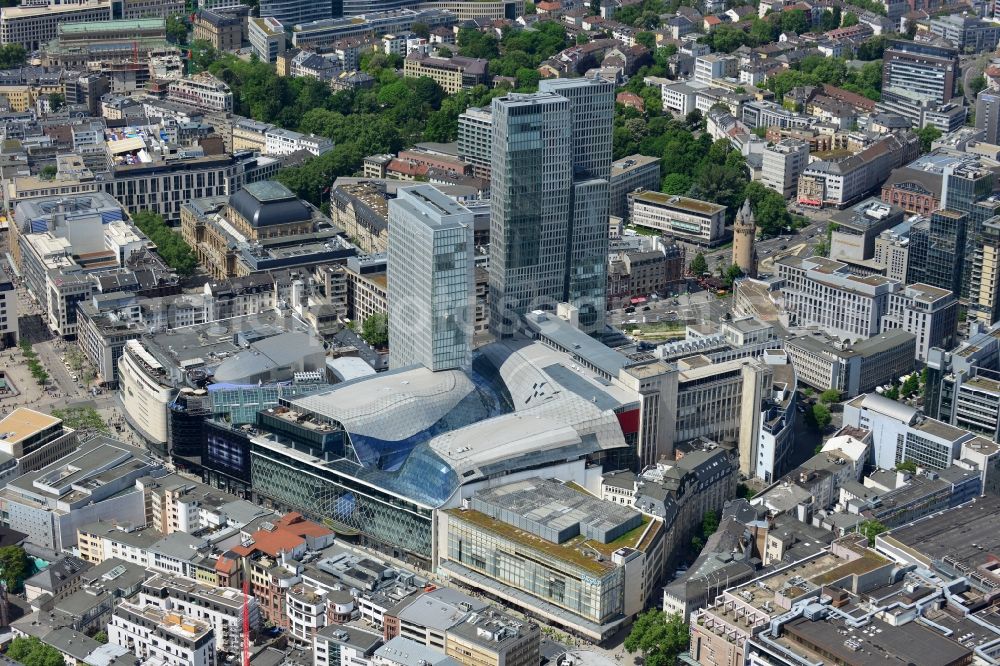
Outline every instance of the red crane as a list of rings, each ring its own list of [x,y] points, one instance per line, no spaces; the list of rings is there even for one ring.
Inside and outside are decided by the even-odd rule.
[[[250,631],[249,608],[249,580],[245,575],[243,583],[243,666],[250,666]]]

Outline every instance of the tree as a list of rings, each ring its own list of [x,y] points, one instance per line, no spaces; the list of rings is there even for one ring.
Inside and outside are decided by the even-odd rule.
[[[843,17],[842,27],[850,27],[858,25],[859,21],[858,16],[852,12],[847,12]]]
[[[749,199],[755,218],[757,227],[763,237],[771,237],[779,235],[785,231],[792,223],[791,215],[787,212],[787,204],[783,196],[759,182],[752,182],[747,184],[744,194],[744,199]]]
[[[447,46],[442,45],[437,48],[437,53],[439,57],[446,58],[451,58],[453,55],[453,51]]]
[[[635,39],[636,43],[640,44],[651,50],[656,48],[656,40],[655,36],[652,32],[642,31],[635,35]]]
[[[25,63],[27,55],[26,50],[19,44],[6,44],[0,48],[0,69],[10,69],[21,65]]]
[[[675,613],[668,615],[661,610],[654,609],[646,612],[638,617],[624,643],[625,650],[630,653],[641,652],[646,666],[673,666],[678,656],[688,648],[689,640],[689,630],[681,614]]]
[[[827,389],[820,394],[819,399],[823,403],[828,404],[835,403],[840,401],[841,395],[840,391],[833,389]]]
[[[7,649],[6,656],[26,666],[65,666],[65,660],[57,649],[42,642],[35,636],[28,637],[20,636],[13,639]]]
[[[601,4],[601,0],[590,0],[589,5],[590,14],[595,16],[600,15]]]
[[[13,545],[0,548],[0,575],[8,591],[13,592],[18,590],[29,572],[31,564],[25,550],[19,546]]]
[[[914,373],[908,376],[901,386],[900,393],[903,397],[910,397],[917,393],[920,389],[920,382],[919,375]]]
[[[57,174],[57,170],[56,166],[52,165],[47,165],[41,169],[39,175],[43,180],[53,180]]]
[[[186,44],[188,35],[188,26],[183,15],[175,15],[166,17],[165,27],[167,39],[176,44]]]
[[[738,265],[732,264],[725,271],[724,279],[727,285],[731,287],[736,280],[743,276],[743,271]]]
[[[804,10],[798,9],[781,12],[781,27],[783,32],[792,32],[796,34],[804,33],[809,31],[811,27],[811,23]]]
[[[385,346],[388,342],[388,327],[387,316],[383,313],[376,313],[365,319],[362,323],[361,337],[370,345],[374,347],[378,347]]]
[[[719,518],[717,514],[714,510],[709,510],[704,514],[701,528],[703,536],[707,539],[709,537],[717,531],[719,524]]]
[[[104,644],[108,644],[108,636],[106,632],[102,630],[94,634],[93,639],[99,643]]]
[[[823,431],[829,426],[832,420],[832,417],[828,406],[822,403],[817,403],[813,405],[812,412],[813,419],[816,425],[818,430]]]
[[[95,431],[108,433],[109,429],[107,425],[96,410],[91,407],[72,407],[74,408],[57,409],[53,409],[51,413],[55,418],[61,419],[66,427],[79,431],[86,432],[90,432]]]
[[[666,175],[661,184],[661,189],[664,193],[674,195],[685,195],[691,186],[691,181],[689,177],[680,173],[674,173]]]
[[[916,132],[921,142],[921,147],[924,152],[929,152],[932,148],[932,143],[940,137],[942,133],[936,126],[930,125],[927,125]]]
[[[197,266],[197,259],[191,249],[179,234],[168,227],[163,220],[162,216],[148,211],[141,211],[133,215],[133,221],[138,228],[155,243],[157,252],[166,263],[181,275],[187,276],[192,274]]]
[[[413,23],[410,29],[414,33],[419,37],[424,39],[428,39],[430,35],[430,28],[428,24],[422,21],[418,21]]]
[[[524,8],[525,15],[536,15],[537,11],[535,3],[530,0],[526,0],[525,5],[525,10]]]
[[[66,103],[65,96],[61,93],[52,93],[48,95],[48,101],[51,111],[57,111],[63,107]]]
[[[896,471],[902,471],[912,473],[916,473],[917,469],[917,466],[915,462],[911,460],[905,460],[896,464]]]
[[[865,536],[868,540],[868,546],[874,546],[876,537],[880,534],[885,532],[889,529],[885,525],[878,521],[874,520],[866,520],[858,524],[857,532]]]
[[[983,75],[980,75],[973,78],[969,83],[969,89],[967,92],[970,98],[970,99],[976,97],[987,85],[986,81]]]
[[[577,45],[583,45],[589,43],[590,40],[586,33],[580,32],[576,37],[575,41]]]
[[[689,268],[691,274],[695,276],[700,276],[707,272],[708,272],[708,265],[704,255],[702,252],[698,252],[690,263]]]

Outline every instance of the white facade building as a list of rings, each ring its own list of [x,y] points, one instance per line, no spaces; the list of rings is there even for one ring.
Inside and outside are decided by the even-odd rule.
[[[168,666],[215,666],[217,662],[216,640],[211,625],[203,621],[178,613],[166,611],[157,606],[121,601],[116,609],[107,630],[109,642],[127,649],[135,654],[142,663],[156,663]]]
[[[266,132],[265,137],[266,142],[265,149],[265,154],[275,156],[288,155],[303,149],[316,157],[324,154],[333,148],[333,143],[330,139],[311,134],[305,134],[281,128],[272,128]]]
[[[795,139],[784,139],[776,144],[768,146],[764,149],[762,156],[763,161],[761,179],[762,184],[787,198],[793,197],[796,191],[799,177],[808,163],[809,149],[807,142]]]

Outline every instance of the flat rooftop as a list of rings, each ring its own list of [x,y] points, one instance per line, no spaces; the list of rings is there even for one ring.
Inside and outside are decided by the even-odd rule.
[[[783,625],[783,637],[776,642],[796,652],[802,652],[814,657],[821,657],[815,663],[834,663],[852,666],[894,666],[916,664],[923,666],[948,666],[962,663],[973,651],[915,621],[898,626],[892,626],[880,620],[872,620],[863,626],[855,628],[840,619],[811,621],[803,617]],[[807,649],[806,645],[815,647],[817,652]]]
[[[703,215],[713,215],[725,210],[726,206],[681,196],[649,191],[643,191],[633,195],[635,200],[649,203],[660,206]]]
[[[891,545],[902,546],[913,556],[927,564],[934,560],[941,560],[947,557],[953,562],[973,570],[982,565],[994,561],[1000,554],[1000,498],[986,495],[958,507],[940,512],[910,524],[894,529],[879,537]]]
[[[19,407],[0,421],[0,444],[15,444],[46,429],[61,423],[60,419],[25,407]]]

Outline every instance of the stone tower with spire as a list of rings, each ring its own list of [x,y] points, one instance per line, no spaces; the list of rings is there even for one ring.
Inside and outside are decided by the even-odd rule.
[[[735,217],[733,232],[734,233],[732,263],[740,267],[744,274],[752,277],[756,276],[757,257],[755,247],[756,226],[755,218],[748,198]]]

